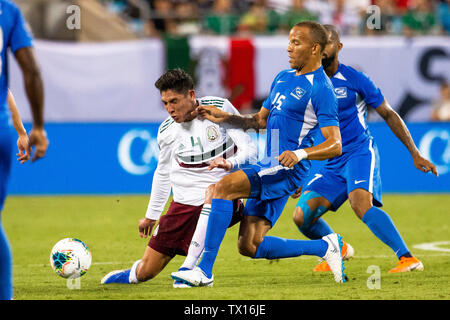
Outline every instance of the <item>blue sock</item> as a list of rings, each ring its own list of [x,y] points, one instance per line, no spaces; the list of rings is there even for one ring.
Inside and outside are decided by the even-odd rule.
[[[405,255],[409,255],[409,250],[404,242],[402,238],[388,214],[376,207],[372,207],[363,216],[362,220],[369,228],[373,233],[376,236],[384,243],[390,247],[394,251],[398,258]]]
[[[205,273],[208,278],[211,278],[212,274],[212,269],[222,241],[225,235],[227,229],[231,221],[233,213],[233,202],[229,200],[217,199],[213,199],[211,205],[211,210],[209,217],[205,239],[205,247],[202,259],[198,267]]]
[[[315,255],[320,257],[324,256],[328,248],[328,243],[323,240],[301,240],[285,239],[277,237],[266,236],[260,244],[254,258],[262,258],[271,259],[295,257],[303,255]]]
[[[317,240],[315,239],[320,239],[325,236],[329,234],[334,233],[330,226],[321,218],[319,218],[310,228],[306,229],[307,228],[298,227],[299,231],[301,231],[307,238]]]
[[[0,220],[0,300],[11,300],[13,295],[12,280],[12,261],[11,252],[8,240],[2,226]]]

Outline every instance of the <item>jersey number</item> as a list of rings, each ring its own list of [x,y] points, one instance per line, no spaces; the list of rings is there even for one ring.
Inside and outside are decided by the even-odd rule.
[[[195,144],[194,139],[194,138],[192,135],[191,138],[192,147],[195,147],[197,144],[201,150],[201,152],[204,152],[204,149],[201,142],[200,137],[197,137],[197,141]]]
[[[281,106],[286,97],[287,96],[281,95],[278,91],[272,103],[277,110],[281,110]]]

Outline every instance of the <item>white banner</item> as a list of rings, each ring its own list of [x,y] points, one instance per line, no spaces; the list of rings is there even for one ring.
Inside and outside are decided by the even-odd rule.
[[[394,108],[409,121],[429,121],[431,114],[431,102],[439,96],[439,83],[443,80],[450,81],[450,37],[421,37],[410,39],[402,37],[344,37],[340,40],[344,46],[339,55],[340,61],[366,73],[382,91],[386,98]],[[274,76],[281,70],[289,68],[286,49],[288,43],[285,35],[275,37],[260,37],[254,39],[257,54],[256,63],[256,95],[261,98],[267,95]],[[374,120],[380,119],[378,116],[368,118]]]
[[[166,113],[161,103],[158,90],[154,87],[154,83],[165,70],[165,58],[164,45],[159,39],[139,41],[91,44],[81,43],[57,43],[36,41],[36,50],[45,83],[45,117],[47,121],[58,122],[157,122],[166,118]],[[450,37],[420,37],[409,39],[402,37],[343,37],[342,41],[344,46],[340,54],[340,61],[367,73],[383,93],[392,106],[408,121],[429,121],[431,113],[431,102],[439,96],[439,83],[443,80],[450,81]],[[196,75],[198,82],[197,95],[223,95],[230,92],[223,80],[223,61],[228,59],[229,42],[227,37],[195,36],[189,40],[191,48],[191,58],[198,60]],[[286,49],[288,43],[286,35],[252,37],[255,50],[255,59],[254,64],[255,98],[264,99],[267,95],[273,79],[278,72],[289,67]],[[11,87],[16,97],[25,121],[30,121],[30,113],[23,88],[21,74],[15,62],[11,64]],[[377,116],[368,120],[376,120]]]
[[[51,122],[154,122],[166,118],[167,114],[161,103],[159,91],[154,87],[154,83],[164,71],[165,60],[163,43],[158,40],[146,40],[111,43],[58,43],[42,41],[35,41],[36,54],[42,73],[45,90],[45,120]],[[31,115],[30,110],[23,86],[22,74],[14,58],[10,55],[10,86],[16,98],[22,117],[24,121],[31,121]]]

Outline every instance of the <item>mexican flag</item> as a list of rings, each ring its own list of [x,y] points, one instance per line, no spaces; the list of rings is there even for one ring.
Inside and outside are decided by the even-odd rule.
[[[268,37],[246,38],[219,36],[203,36],[177,37],[173,36],[164,38],[166,62],[166,69],[182,68],[192,75],[196,82],[196,90],[198,96],[214,95],[228,98],[242,113],[253,108],[259,109],[259,105],[268,95],[272,81],[281,70],[289,68],[287,55],[286,51],[282,49],[286,42],[285,37]]]

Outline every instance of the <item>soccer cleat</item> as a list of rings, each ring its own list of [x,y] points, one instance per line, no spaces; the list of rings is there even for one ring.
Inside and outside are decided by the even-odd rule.
[[[197,267],[192,270],[188,270],[173,272],[171,274],[171,278],[177,281],[181,281],[186,283],[194,287],[200,287],[204,286],[211,287],[213,286],[214,276],[211,276],[211,278],[208,278],[200,268]]]
[[[341,236],[335,233],[323,237],[322,239],[328,243],[328,248],[325,255],[322,258],[329,264],[330,268],[333,273],[335,281],[339,283],[347,282],[347,278],[344,272],[345,266],[344,268],[344,263],[342,257],[341,249],[343,245]]]
[[[342,256],[343,260],[348,260],[354,256],[354,251],[353,247],[349,244],[343,241],[342,240],[343,244],[341,251],[342,251]],[[322,261],[322,262],[315,266],[313,270],[315,272],[325,272],[332,271],[326,261]]]
[[[173,284],[173,288],[191,288],[192,286],[187,283],[183,281],[177,280],[175,280]]]
[[[120,283],[128,284],[130,283],[129,278],[130,273],[130,269],[126,269],[128,270],[116,270],[109,273],[102,278],[101,283],[101,284]]]
[[[388,273],[392,273],[407,272],[416,270],[419,271],[423,271],[424,267],[421,261],[414,257],[401,257],[400,261],[397,262],[397,266],[389,271],[388,272]]]

